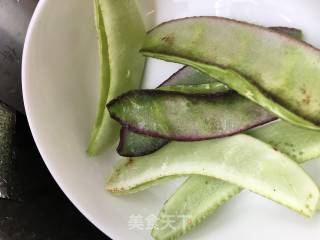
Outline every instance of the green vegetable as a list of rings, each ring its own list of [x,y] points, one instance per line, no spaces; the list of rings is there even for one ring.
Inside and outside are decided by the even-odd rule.
[[[307,161],[315,158],[320,157],[320,134],[318,131],[314,131],[307,129],[296,127],[283,121],[279,121],[281,122],[272,123],[261,128],[250,130],[246,133],[264,142],[269,144],[279,151],[285,154],[298,163],[301,164]]]
[[[269,29],[276,31],[282,34],[284,34],[288,36],[292,37],[299,40],[303,39],[304,37],[302,30],[294,28],[284,27],[269,27]]]
[[[157,240],[168,240],[175,239],[184,234],[200,223],[228,200],[240,192],[241,188],[236,185],[215,178],[203,176],[194,176],[187,179],[168,200],[162,208],[152,231],[152,236]],[[166,220],[169,215],[172,221],[172,227],[166,226]]]
[[[16,121],[16,117],[15,113],[7,107],[7,106],[0,102],[0,198],[4,198],[18,200],[20,192],[18,187],[19,183],[16,178],[15,174],[14,155],[14,137]]]
[[[157,137],[174,140],[191,141],[222,137],[235,134],[256,126],[269,122],[275,119],[274,115],[265,110],[258,105],[252,102],[232,91],[223,94],[197,95],[186,94],[157,90],[135,90],[127,93],[112,101],[107,105],[111,117],[138,133],[143,133],[149,136]]]
[[[199,94],[206,95],[204,94],[224,93],[229,92],[230,90],[228,87],[221,83],[217,82],[213,83],[209,83],[196,85],[184,85],[164,86],[158,88],[158,90],[169,91],[182,93],[191,94]]]
[[[159,89],[171,91],[182,91],[180,90],[189,91],[194,87],[198,90],[202,91],[202,88],[199,89],[199,85],[211,83],[216,87],[210,90],[212,93],[225,92],[228,88],[224,85],[216,81],[207,75],[200,72],[190,67],[183,67],[160,85],[158,88]],[[151,153],[159,149],[170,141],[166,139],[157,138],[136,133],[132,132],[126,127],[122,127],[120,135],[120,139],[117,151],[121,156],[126,156],[130,157],[146,155]],[[186,84],[188,85],[181,85]]]
[[[95,155],[101,152],[115,142],[119,127],[115,122],[111,120],[108,113],[105,109],[106,103],[123,92],[139,87],[144,67],[145,60],[139,52],[145,37],[145,32],[143,23],[134,0],[124,0],[120,1],[108,0],[95,0],[95,6],[96,24],[98,35],[100,62],[100,97],[97,116],[92,132],[87,152],[90,155]]]
[[[316,130],[320,130],[320,51],[305,43],[266,28],[238,21],[217,17],[194,17],[175,20],[160,25],[148,33],[145,43],[141,51],[144,55],[191,66],[207,74],[232,88],[242,95],[264,107],[283,119],[293,124],[303,127]]]
[[[189,230],[198,224],[215,211],[219,207],[232,197],[239,193],[241,189],[237,186],[220,180],[215,178],[200,176],[192,176],[186,180],[165,204],[160,212],[158,220],[152,232],[155,239],[162,240],[174,239],[181,235],[185,234]],[[271,145],[279,151],[288,155],[298,163],[302,163],[320,156],[320,133],[318,132],[296,127],[282,121],[269,124],[262,128],[250,130],[248,134]],[[188,216],[189,225],[184,218],[176,217],[175,222],[175,229],[163,227],[164,220],[168,215],[173,216]]]
[[[121,130],[120,135],[120,139],[119,144],[117,148],[117,152],[122,156],[126,156],[130,157],[135,156],[141,156],[149,154],[159,149],[163,146],[169,142],[169,140],[158,138],[148,136],[140,134],[135,133],[131,131],[124,127]]]
[[[316,208],[319,197],[319,189],[306,173],[293,161],[286,156],[264,143],[250,136],[240,134],[234,136],[221,139],[193,142],[172,142],[153,154],[142,157],[123,160],[115,169],[107,185],[108,190],[115,193],[124,193],[135,189],[160,179],[172,176],[189,175],[199,175],[217,178],[232,183],[266,197],[292,209],[306,216],[311,216]]]
[[[212,78],[206,74],[200,72],[190,67],[184,67],[174,74],[160,86],[159,85],[158,89],[170,91],[175,91],[187,93],[210,93],[225,92],[229,89],[223,83],[217,84],[217,81]],[[118,153],[122,156],[135,157],[149,154],[159,149],[163,146],[169,142],[169,140],[152,137],[132,132],[123,126],[120,136],[120,141],[117,149]],[[270,29],[283,33],[295,38],[302,40],[303,34],[301,30],[292,28],[280,27],[271,27]]]
[[[164,88],[168,86],[172,86],[173,87],[177,85],[198,85],[210,83],[213,83],[218,85],[219,82],[206,74],[199,71],[191,67],[185,66],[179,70],[172,75],[159,86],[158,85],[158,89],[160,88]],[[220,86],[223,85],[220,82]],[[228,87],[224,85],[226,89]]]

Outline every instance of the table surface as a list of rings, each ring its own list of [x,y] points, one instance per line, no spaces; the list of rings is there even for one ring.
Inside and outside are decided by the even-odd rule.
[[[0,240],[63,240],[67,239],[88,240],[107,240],[109,239],[91,224],[72,204],[60,189],[55,182],[44,164],[33,140],[24,112],[21,89],[21,62],[22,48],[27,27],[34,9],[38,1],[36,0],[0,0],[0,99],[19,111],[17,115],[16,134],[15,138],[16,142],[16,160],[17,171],[25,190],[24,196],[21,200],[17,201],[6,200],[0,199]]]

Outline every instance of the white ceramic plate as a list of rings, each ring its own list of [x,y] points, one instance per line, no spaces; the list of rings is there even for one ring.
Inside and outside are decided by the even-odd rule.
[[[32,19],[26,40],[23,61],[23,86],[25,107],[34,138],[43,158],[52,174],[65,193],[84,215],[106,234],[117,240],[133,240],[150,239],[150,225],[146,219],[157,214],[164,202],[176,188],[178,182],[164,184],[141,193],[126,197],[115,197],[104,190],[106,177],[110,174],[112,166],[118,158],[113,148],[99,157],[91,159],[87,157],[85,151],[91,127],[94,120],[98,95],[98,56],[92,6],[93,0],[41,0]],[[163,21],[179,17],[199,15],[216,15],[254,22],[268,26],[277,25],[300,27],[305,33],[307,40],[315,45],[320,47],[319,21],[320,2],[316,0],[149,0],[138,0],[139,6],[148,28]],[[308,220],[274,203],[248,192],[243,192],[223,207],[194,231],[187,235],[186,239],[230,240],[237,239],[255,240],[286,239],[296,240],[307,239],[317,239],[320,234],[320,215]],[[148,62],[144,83],[144,87],[154,87],[177,69],[178,65],[153,60]],[[315,174],[320,172],[320,162],[312,162],[308,169]],[[133,220],[143,223],[143,230],[131,229]]]

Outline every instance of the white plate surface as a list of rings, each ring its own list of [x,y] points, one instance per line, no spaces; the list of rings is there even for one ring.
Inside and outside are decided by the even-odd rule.
[[[157,214],[164,202],[173,192],[179,182],[164,184],[134,195],[125,197],[115,197],[104,190],[105,181],[118,157],[113,149],[98,157],[91,159],[87,157],[85,151],[91,127],[94,119],[98,97],[98,56],[92,6],[93,0],[41,0],[32,19],[26,40],[23,61],[23,86],[25,105],[32,133],[43,158],[50,171],[64,192],[86,217],[105,233],[116,240],[133,240],[150,239],[150,227],[147,218]],[[167,20],[180,17],[200,15],[218,15],[252,22],[268,26],[277,25],[297,27],[303,29],[308,42],[320,47],[319,21],[320,1],[316,0],[149,0],[138,0],[139,6],[148,28]],[[318,239],[320,235],[320,215],[311,220],[306,219],[274,203],[248,192],[243,192],[224,206],[194,231],[183,239],[222,240],[244,239],[249,240],[291,239],[289,240]],[[176,70],[179,65],[150,60],[147,67],[143,87],[154,87]],[[315,177],[320,171],[320,161],[315,161],[306,166]],[[131,229],[134,219],[143,224],[143,230]]]

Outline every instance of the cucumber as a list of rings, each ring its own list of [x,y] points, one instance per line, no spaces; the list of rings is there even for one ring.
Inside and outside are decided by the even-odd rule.
[[[315,130],[320,130],[320,51],[305,43],[264,27],[220,17],[193,17],[174,20],[160,25],[149,32],[141,52],[146,56],[179,63],[191,66],[207,74],[223,83],[240,94],[257,103],[275,114],[279,117],[295,125]]]
[[[98,36],[100,63],[100,96],[98,106],[98,111],[95,123],[93,127],[87,153],[92,156],[100,153],[113,144],[116,140],[116,136],[119,130],[119,126],[109,116],[108,112],[105,108],[106,103],[123,92],[139,87],[142,77],[145,62],[145,58],[138,53],[143,43],[145,36],[145,32],[144,25],[134,0],[123,0],[119,1],[109,0],[95,0],[95,7],[96,25]]]

